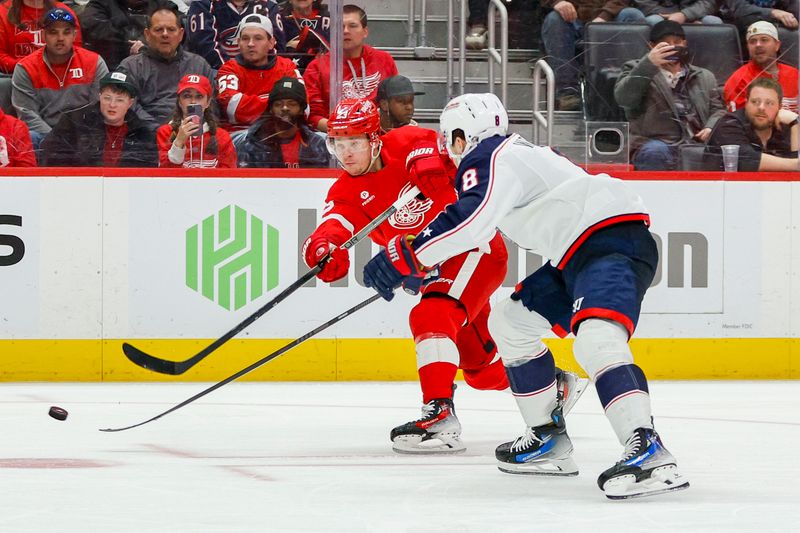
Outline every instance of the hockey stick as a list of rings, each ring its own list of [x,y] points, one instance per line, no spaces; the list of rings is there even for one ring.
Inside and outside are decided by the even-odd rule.
[[[139,366],[155,372],[171,375],[179,375],[184,373],[215,351],[314,277],[321,271],[328,259],[326,258],[268,302],[229,331],[196,354],[183,361],[172,361],[151,355],[126,342],[122,346],[123,352],[130,361]],[[387,209],[339,247],[346,250],[351,248],[365,237],[419,193],[419,189],[415,185]]]
[[[158,419],[185,406],[223,386],[247,374],[288,351],[320,332],[335,324],[350,315],[381,298],[380,294],[376,294],[340,314],[309,332],[236,373],[165,411],[147,420],[130,426],[119,428],[112,428],[100,429],[100,431],[107,432],[119,432],[138,427]]]

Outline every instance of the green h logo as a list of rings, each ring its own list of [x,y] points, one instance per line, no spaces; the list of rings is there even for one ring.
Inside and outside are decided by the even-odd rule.
[[[228,206],[186,231],[186,285],[227,310],[237,310],[278,285],[278,230],[236,206]]]

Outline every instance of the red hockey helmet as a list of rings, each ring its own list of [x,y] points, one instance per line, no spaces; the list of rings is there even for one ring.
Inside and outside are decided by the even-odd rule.
[[[337,137],[353,136],[365,134],[370,136],[379,134],[380,119],[377,107],[372,101],[349,98],[340,101],[329,118],[328,125],[328,137]]]
[[[329,151],[347,168],[342,154],[348,151],[364,151],[369,150],[369,157],[368,166],[362,170],[358,171],[358,175],[368,172],[380,154],[382,143],[380,136],[380,119],[377,107],[371,100],[349,99],[344,99],[336,107],[328,119],[327,146]],[[365,136],[367,142],[357,141],[357,145],[363,143],[363,148],[352,145],[348,147],[341,138]]]

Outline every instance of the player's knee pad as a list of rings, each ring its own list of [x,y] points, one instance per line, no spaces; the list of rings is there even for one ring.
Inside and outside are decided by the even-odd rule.
[[[573,346],[573,352],[576,360],[586,372],[593,381],[604,372],[621,365],[633,363],[633,357],[628,342],[628,333],[625,327],[614,321],[593,318],[581,321]]]
[[[550,323],[542,316],[535,312],[527,310],[521,302],[509,298],[503,300],[493,307],[488,320],[489,331],[506,366],[516,366],[524,363],[539,354],[546,348],[541,339],[551,328]]]
[[[420,301],[411,311],[409,317],[409,323],[412,334],[416,343],[427,337],[444,336],[455,342],[459,331],[466,319],[466,313],[457,300],[446,296],[423,297]]]
[[[479,369],[463,369],[462,372],[466,383],[473,388],[479,390],[503,390],[509,387],[505,369],[501,360],[496,361]]]

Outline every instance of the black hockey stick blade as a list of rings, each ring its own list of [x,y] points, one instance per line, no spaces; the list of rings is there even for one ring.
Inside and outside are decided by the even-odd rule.
[[[250,325],[310,280],[325,267],[326,258],[319,264],[310,270],[251,315],[221,337],[193,356],[183,361],[174,361],[150,355],[128,343],[123,343],[123,352],[130,361],[139,366],[152,371],[169,375],[181,375],[197,364]],[[341,245],[341,248],[350,249],[411,200],[420,193],[418,187],[409,184],[403,189],[408,188],[393,204]]]
[[[136,424],[119,428],[110,428],[100,429],[100,431],[107,432],[119,432],[135,428],[146,424],[156,420],[185,406],[235,380],[249,373],[283,354],[322,331],[342,320],[352,314],[381,298],[379,294],[376,294],[333,318],[309,332],[234,374],[163,412],[151,418]]]
[[[247,327],[310,280],[322,269],[322,265],[318,265],[306,273],[276,296],[232,329],[199,352],[188,359],[181,361],[173,361],[150,355],[128,343],[123,343],[122,349],[127,358],[136,365],[155,372],[171,375],[178,375],[183,374]]]

